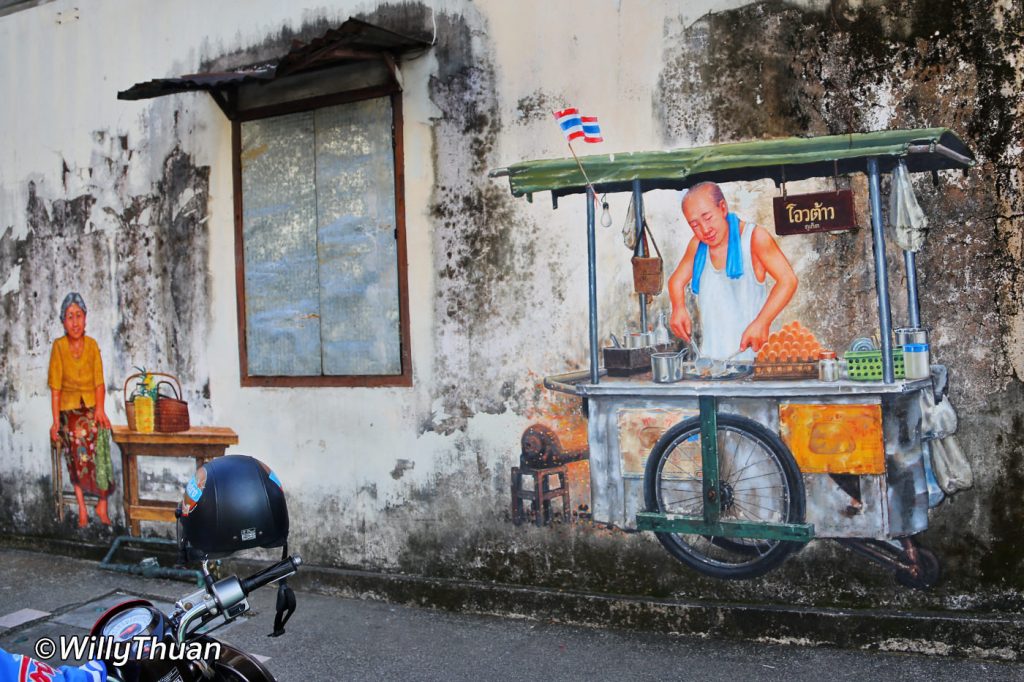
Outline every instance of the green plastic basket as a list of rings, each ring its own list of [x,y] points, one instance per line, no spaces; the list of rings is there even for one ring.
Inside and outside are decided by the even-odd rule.
[[[849,380],[862,381],[879,381],[883,379],[882,353],[880,349],[872,351],[847,351],[844,356],[847,362],[847,372]],[[903,351],[899,346],[892,350],[895,378],[900,379],[905,378]]]

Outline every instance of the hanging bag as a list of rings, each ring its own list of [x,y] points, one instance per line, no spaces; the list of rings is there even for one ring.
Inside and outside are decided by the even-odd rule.
[[[958,428],[958,417],[948,398],[933,406],[926,413],[926,423],[935,437],[931,442],[932,468],[939,486],[948,495],[973,487],[973,474],[970,463],[960,446],[958,440],[954,434]]]
[[[632,260],[634,287],[636,294],[656,295],[661,293],[663,284],[663,262],[658,245],[657,245],[652,233],[649,240],[654,246],[657,257],[633,255]],[[649,229],[645,220],[642,224],[642,238],[645,252],[650,253],[648,245],[648,237]]]
[[[890,191],[889,218],[896,242],[904,251],[917,252],[923,247],[928,230],[929,221],[918,203],[905,162],[901,159],[894,169],[892,175],[892,182]]]

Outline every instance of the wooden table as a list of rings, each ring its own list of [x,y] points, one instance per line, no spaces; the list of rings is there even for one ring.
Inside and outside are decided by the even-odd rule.
[[[174,512],[178,503],[174,501],[150,500],[139,499],[137,457],[186,457],[195,459],[196,468],[225,453],[227,446],[239,443],[238,435],[231,428],[203,426],[191,428],[187,431],[176,433],[144,433],[133,431],[122,425],[112,425],[112,439],[120,448],[122,454],[123,498],[125,521],[132,536],[139,536],[141,520],[175,522]]]

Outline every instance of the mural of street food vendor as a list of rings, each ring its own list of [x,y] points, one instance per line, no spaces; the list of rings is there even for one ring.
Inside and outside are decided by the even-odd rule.
[[[696,298],[701,340],[699,351],[703,357],[725,359],[754,360],[754,354],[768,339],[770,326],[793,297],[799,281],[788,261],[768,231],[731,213],[721,190],[716,183],[702,182],[692,187],[683,198],[682,211],[694,234],[679,264],[669,279],[668,290],[672,306],[670,329],[680,338],[689,342],[694,332],[693,319],[685,304],[688,284]],[[767,275],[775,281],[769,290]]]
[[[975,163],[968,148],[946,129],[922,129],[720,144],[703,148],[518,163],[493,174],[508,175],[514,196],[550,190],[553,197],[585,192],[592,201],[603,191],[631,191],[636,236],[645,229],[643,193],[645,189],[686,189],[691,177],[705,180],[688,187],[680,208],[694,233],[667,286],[673,310],[669,326],[678,338],[699,341],[700,359],[684,363],[679,353],[650,349],[647,365],[640,346],[600,348],[597,290],[596,215],[587,203],[590,340],[590,368],[544,377],[544,388],[582,400],[586,418],[586,462],[591,475],[589,519],[595,526],[652,532],[671,555],[699,573],[721,579],[752,579],[778,567],[789,555],[810,541],[832,540],[892,572],[898,584],[923,590],[941,577],[940,559],[916,539],[929,527],[929,510],[973,482],[969,463],[955,441],[956,417],[947,397],[946,368],[931,362],[927,327],[921,327],[915,256],[923,223],[909,179],[908,155],[917,169],[966,169]],[[867,172],[878,311],[878,337],[857,339],[840,359],[798,321],[771,333],[771,326],[793,298],[799,281],[769,230],[732,214],[719,187],[709,180],[778,179],[780,153],[807,177],[835,177],[839,159]],[[561,426],[524,433],[521,465],[531,466],[535,483],[525,488],[524,466],[512,469],[513,519],[522,500],[531,502],[537,525],[545,523],[565,494],[550,457],[534,464],[534,441],[557,444]],[[890,215],[906,268],[908,327],[893,329],[879,180],[884,172],[893,174]],[[607,359],[622,349],[637,354],[641,361],[611,368]],[[704,359],[730,362],[737,372],[698,371]],[[648,301],[633,270],[643,322]],[[815,224],[812,231],[848,228],[846,220],[828,228]],[[654,261],[634,245],[634,256]],[[817,200],[815,195],[799,195],[801,201]]]

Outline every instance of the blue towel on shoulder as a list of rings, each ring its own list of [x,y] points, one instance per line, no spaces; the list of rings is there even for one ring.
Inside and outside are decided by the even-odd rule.
[[[727,248],[726,275],[732,279],[739,279],[743,274],[743,263],[740,242],[740,220],[735,213],[729,212],[727,216],[729,230]],[[702,241],[698,246],[693,265],[693,274],[691,282],[691,289],[695,295],[699,294],[699,284],[708,256],[708,245]]]

